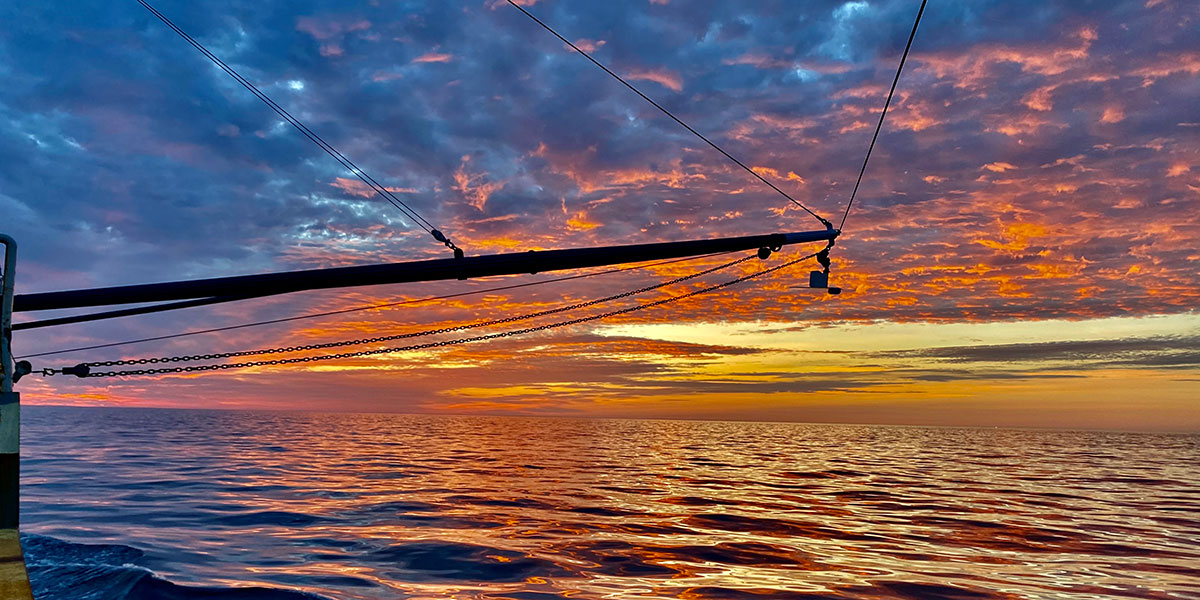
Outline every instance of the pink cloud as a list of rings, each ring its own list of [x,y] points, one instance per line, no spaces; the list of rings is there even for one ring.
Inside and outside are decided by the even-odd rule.
[[[507,0],[490,0],[486,5],[488,9],[495,10],[508,5]],[[539,0],[514,0],[514,3],[519,6],[526,7],[536,5]]]
[[[626,79],[651,81],[659,84],[676,92],[681,92],[683,88],[683,82],[679,74],[671,70],[659,68],[655,69],[636,70],[631,72],[626,75]]]
[[[606,44],[606,40],[600,40],[580,39],[573,42],[579,49],[589,54],[593,53],[598,49],[602,47]],[[568,50],[574,53],[574,49],[569,46],[563,45]]]
[[[452,61],[454,57],[452,54],[444,53],[430,52],[417,57],[412,60],[413,63],[443,63]]]
[[[377,193],[372,188],[362,181],[355,178],[337,177],[330,185],[341,190],[346,193],[351,195],[366,198],[374,197]],[[385,187],[386,190],[395,193],[416,193],[417,189],[400,187]]]
[[[384,82],[403,78],[403,74],[395,71],[379,70],[372,73],[372,82]]]

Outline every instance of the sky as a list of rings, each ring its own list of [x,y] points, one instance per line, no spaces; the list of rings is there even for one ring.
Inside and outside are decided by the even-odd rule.
[[[25,403],[606,417],[712,419],[1200,431],[1200,6],[1189,0],[955,2],[931,0],[844,232],[832,254],[835,297],[807,288],[809,262],[714,292],[617,317],[477,343],[335,361],[179,375],[94,379],[31,376],[17,384]],[[155,6],[473,255],[822,229],[819,223],[666,117],[504,2],[157,1]],[[0,16],[0,229],[18,239],[17,293],[445,257],[449,253],[132,0],[75,3],[69,12],[45,3],[4,3]],[[522,0],[527,9],[805,205],[837,222],[845,207],[916,13],[918,1]],[[473,295],[174,339],[30,359],[37,370],[82,362],[271,348],[417,332],[555,308],[648,286],[726,262],[723,256],[495,292],[488,288],[553,279],[563,273],[311,292],[104,322],[15,332],[12,348],[22,355],[468,291]],[[755,259],[675,285],[565,313],[416,339],[438,341],[540,325],[666,298],[767,268],[818,249],[790,246],[765,262]],[[18,323],[63,313],[17,314]]]

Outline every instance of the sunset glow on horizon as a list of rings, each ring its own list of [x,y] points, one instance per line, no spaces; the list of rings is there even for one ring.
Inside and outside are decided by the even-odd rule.
[[[1200,37],[1200,6],[1181,0],[1106,3],[930,3],[843,234],[832,252],[834,297],[807,287],[812,261],[728,288],[612,318],[477,343],[308,364],[125,379],[28,378],[18,384],[24,403],[202,408],[788,421],[1200,431]],[[447,234],[470,255],[815,230],[823,227],[501,1],[409,5],[329,3],[163,4],[157,7]],[[0,91],[0,230],[18,239],[17,293],[436,258],[450,254],[137,5],[86,3],[70,14],[34,5],[1,10],[13,29],[0,35],[6,84]],[[837,224],[846,205],[919,1],[701,3],[684,0],[605,2],[535,0],[521,4],[799,201]],[[514,289],[485,290],[585,273],[580,271],[300,293],[154,315],[14,333],[16,356],[377,304],[415,302],[319,318],[31,359],[35,370],[92,361],[307,345],[471,324],[615,295],[730,261],[739,253]],[[774,266],[821,249],[814,243],[622,300],[512,323],[315,353],[372,349],[522,329],[675,296]],[[414,300],[471,291],[479,293],[427,303]],[[18,313],[17,323],[61,315]]]

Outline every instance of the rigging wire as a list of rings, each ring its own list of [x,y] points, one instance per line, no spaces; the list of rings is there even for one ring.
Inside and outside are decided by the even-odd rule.
[[[287,353],[377,343],[467,330],[525,320],[576,310],[647,292],[680,283],[748,261],[758,255],[749,255],[716,266],[667,281],[605,297],[545,310],[474,323],[371,338],[346,340],[299,346],[280,347],[220,353],[90,362],[81,363],[89,367],[133,365],[199,361],[258,355]]]
[[[170,302],[117,310],[106,311],[74,315],[63,317],[24,322],[13,325],[11,329],[15,331],[56,326],[146,314],[249,299],[262,296],[254,294],[240,294],[238,295],[216,296],[174,302]]]
[[[915,37],[927,0],[922,0],[906,45],[899,63],[895,76],[888,94],[873,136],[865,156],[864,161],[838,229],[842,229],[855,199],[858,190],[864,176],[866,167],[882,127],[886,114],[899,80],[904,65]]]
[[[595,65],[604,71],[687,130],[759,180],[828,227],[832,227],[831,223],[801,203],[702,134],[693,128],[604,65],[599,62],[521,6],[512,0],[506,1]]]
[[[151,375],[220,370],[324,361],[444,347],[516,336],[614,317],[668,304],[715,291],[778,271],[815,257],[819,253],[812,253],[764,270],[678,295],[642,304],[597,314],[520,329],[462,338],[404,346],[323,355],[233,363],[226,363],[117,371],[93,372],[85,365],[60,369],[42,369],[41,374],[45,376],[68,374],[91,378]]]
[[[362,306],[254,322],[180,333],[134,339],[125,341],[70,348],[24,355],[16,358],[24,359],[62,354],[193,336],[322,317],[397,306],[422,303],[523,288],[552,283],[588,278],[596,276],[648,268],[729,254],[736,251],[716,253],[679,258],[557,278],[488,288],[444,295]]]
[[[456,246],[430,223],[284,109],[145,1],[137,0],[148,10],[312,141],[337,160],[377,193],[441,242],[459,252]],[[365,340],[337,342],[311,346],[186,357],[167,357],[173,360],[149,359],[83,364],[102,366],[219,358],[332,347],[391,340],[481,327],[563,312],[655,289],[715,271],[751,258],[747,257],[721,266],[657,285],[571,306],[474,324]],[[441,296],[345,309],[197,331],[32,354],[23,358],[43,356],[147,342],[331,315],[524,287],[580,278],[655,265],[633,267]],[[512,0],[507,0],[510,4],[679,124],[736,164],[830,228],[832,224],[796,200],[623,79]],[[651,307],[712,291],[787,267],[820,253],[815,253],[774,268],[684,295],[590,317],[540,327],[397,349],[401,350],[454,344],[519,334],[597,319]],[[901,62],[875,133],[877,137],[922,13],[927,0],[923,1]],[[211,366],[151,370],[156,373],[228,368],[240,365],[213,365]],[[344,355],[259,362],[263,364],[283,364],[327,359]],[[655,264],[664,264],[702,257],[687,257]],[[378,351],[349,353],[344,356],[374,354]],[[90,376],[119,375],[126,372],[115,372]],[[868,160],[875,141],[874,137],[866,155]],[[42,374],[53,374],[54,369],[45,369]],[[842,220],[843,225],[850,208],[849,204]],[[260,363],[246,363],[241,366],[253,366]]]
[[[385,187],[380,184],[348,158],[284,109],[235,70],[180,28],[145,0],[137,0],[140,4],[211,61],[324,151],[353,173],[359,179],[416,224],[451,249],[458,248],[432,224]]]

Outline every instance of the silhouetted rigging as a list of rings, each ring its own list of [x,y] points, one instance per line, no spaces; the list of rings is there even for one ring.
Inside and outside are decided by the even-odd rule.
[[[520,272],[522,263],[539,265],[532,272],[634,261],[633,257],[652,248],[658,257],[683,256],[660,264],[735,251],[749,242],[763,243],[757,254],[763,260],[786,244],[820,240],[828,241],[824,249],[771,268],[683,294],[622,309],[510,331],[415,345],[285,359],[91,373],[92,366],[119,366],[196,361],[333,348],[460,331],[572,311],[678,283],[749,260],[752,255],[662,283],[602,298],[546,310],[476,323],[373,338],[213,354],[90,362],[60,369],[41,369],[41,375],[72,374],[82,377],[96,377],[165,374],[311,362],[433,348],[508,337],[593,321],[643,310],[718,290],[798,264],[816,256],[825,270],[811,273],[810,287],[827,288],[832,295],[841,291],[828,285],[829,252],[841,231],[715,144],[511,0],[509,3],[672,119],[825,225],[826,231],[617,247],[539,252],[545,257],[536,259],[520,254],[486,256],[463,260],[463,253],[448,238],[368,175],[143,0],[137,1],[251,92],[436,239],[455,251],[455,259],[325,270],[355,274],[351,283],[330,284],[319,271],[284,273],[16,296],[14,300],[27,304],[25,311],[161,300],[190,300],[159,305],[54,319],[23,325],[32,327],[135,314],[312,289],[396,282],[485,276]],[[42,356],[206,333],[430,300],[421,299],[292,317],[193,332],[42,353],[30,356]],[[927,1],[922,2],[842,221],[844,225],[879,134]],[[443,296],[435,299],[530,286],[624,270],[615,270]],[[242,281],[265,284],[265,291],[234,293]],[[32,371],[28,362],[23,360],[17,369],[18,376]],[[206,297],[199,290],[222,290]],[[443,273],[427,271],[440,263]]]
[[[901,57],[895,76],[881,112],[880,118],[867,151],[859,174],[839,226],[839,231],[843,228],[863,178],[870,157],[883,124],[887,111],[896,88],[904,65],[914,40],[927,0],[922,0],[905,48]]]
[[[616,273],[696,260],[730,253],[729,252],[718,253],[680,258],[550,279],[481,289],[436,296],[384,303],[359,306],[329,311],[245,323],[221,327],[101,344],[63,349],[24,355],[19,358],[30,358],[121,346],[153,341],[158,341],[234,330],[288,322],[412,304],[416,304],[517,289],[552,283],[575,280]],[[52,320],[29,322],[16,325],[13,329],[24,328],[41,323],[59,324]],[[209,298],[213,303],[226,300]]]
[[[677,123],[759,180],[828,227],[832,227],[831,223],[798,201],[705,136],[693,128],[604,65],[595,59],[524,8],[512,0],[506,1],[595,65],[624,85]]]
[[[176,25],[168,18],[144,0],[137,1],[181,37],[244,87],[319,147],[345,167],[365,184],[438,241],[454,251],[456,255],[461,255],[461,250],[447,237],[431,223],[397,197],[335,148],[293,116],[231,67]]]
[[[298,346],[271,348],[199,355],[191,355],[142,359],[91,362],[83,363],[89,366],[118,366],[135,364],[185,362],[247,356],[305,351],[374,343],[449,333],[536,318],[584,308],[644,293],[686,281],[727,268],[754,258],[753,255],[740,258],[703,270],[667,281],[605,297],[572,304],[550,309],[479,322],[391,335]]]
[[[91,364],[149,364],[172,361],[157,359],[138,359],[131,361],[111,361],[107,363],[82,363],[76,366],[57,369],[42,369],[40,373],[44,376],[64,374],[86,378],[155,375],[295,364],[361,357],[451,346],[516,336],[574,325],[614,317],[676,302],[728,287],[790,267],[817,255],[813,253],[776,266],[717,284],[655,301],[598,314],[521,329],[469,337],[412,345],[333,354],[237,363],[219,363],[215,364],[99,372],[91,372]]]

